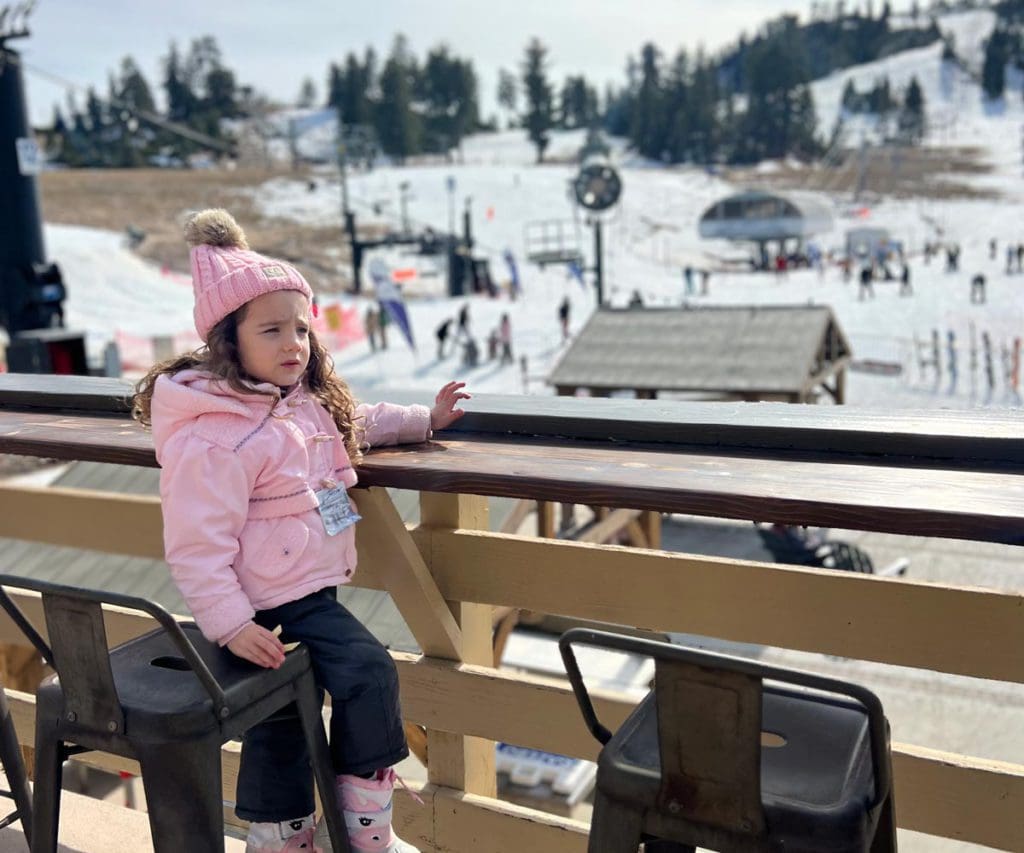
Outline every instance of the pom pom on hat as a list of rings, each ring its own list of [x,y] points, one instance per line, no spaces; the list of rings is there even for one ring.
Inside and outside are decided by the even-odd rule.
[[[297,290],[312,302],[312,290],[299,271],[289,264],[251,251],[241,228],[227,211],[220,209],[207,209],[190,216],[185,226],[185,237],[191,247],[190,258],[195,299],[194,318],[197,332],[204,342],[213,326],[248,302],[264,294],[280,290]]]
[[[249,248],[244,232],[228,211],[218,208],[211,208],[192,214],[186,222],[184,230],[186,241],[190,247],[205,245],[227,248],[247,249]]]

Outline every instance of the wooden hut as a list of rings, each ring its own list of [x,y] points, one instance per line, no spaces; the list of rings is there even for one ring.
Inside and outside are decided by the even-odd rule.
[[[660,396],[746,401],[813,402],[824,392],[838,404],[845,402],[845,373],[852,351],[829,306],[724,306],[692,309],[654,308],[604,309],[594,314],[547,378],[560,395],[606,396],[631,390],[640,398],[654,399]]]

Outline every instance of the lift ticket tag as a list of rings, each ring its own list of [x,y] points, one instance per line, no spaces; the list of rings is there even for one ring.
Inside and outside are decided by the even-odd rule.
[[[319,504],[319,510],[327,533],[333,537],[358,521],[362,518],[354,510],[343,485],[339,485],[332,488],[322,489],[315,493]]]

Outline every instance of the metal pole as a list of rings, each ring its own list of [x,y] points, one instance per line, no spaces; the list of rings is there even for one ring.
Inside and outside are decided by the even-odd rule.
[[[342,209],[343,221],[349,210],[349,202],[347,184],[347,166],[346,148],[344,140],[344,126],[342,122],[340,110],[337,110],[337,154],[340,178]]]
[[[402,231],[403,235],[409,234],[410,230],[407,206],[410,183],[406,181],[399,184]]]
[[[447,185],[449,205],[448,206],[449,232],[450,238],[454,239],[455,231],[455,193],[456,185],[453,177],[447,178]]]
[[[604,302],[603,293],[603,256],[602,233],[602,225],[601,220],[595,217],[592,221],[594,230],[595,264],[594,268],[595,274],[595,282],[597,293],[597,304],[598,308],[602,307]]]

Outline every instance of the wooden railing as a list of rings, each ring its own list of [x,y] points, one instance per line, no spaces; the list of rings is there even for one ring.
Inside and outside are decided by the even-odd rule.
[[[370,454],[360,470],[357,585],[389,590],[423,650],[423,656],[397,654],[405,715],[428,730],[429,782],[422,792],[428,808],[399,806],[402,831],[439,850],[585,851],[587,826],[495,799],[493,740],[594,759],[597,746],[584,728],[571,693],[563,680],[510,674],[490,667],[491,612],[496,604],[656,630],[691,633],[1016,683],[1024,682],[1024,595],[701,556],[488,533],[485,495],[927,535],[1017,544],[1024,534],[1024,423],[998,414],[867,414],[833,408],[528,398],[478,398],[459,426],[425,445],[383,449]],[[940,751],[943,744],[893,743],[897,817],[900,827],[1008,850],[1024,850],[1024,766]],[[150,437],[126,418],[122,386],[111,380],[0,377],[0,452],[155,466]],[[64,490],[1,487],[0,535],[148,557],[161,555],[158,500]],[[385,486],[421,490],[421,523],[408,530],[388,497]],[[149,626],[138,614],[110,612],[112,641],[135,635]],[[32,743],[32,697],[11,692],[20,739]],[[631,707],[620,697],[601,694],[598,713],[616,724]],[[238,756],[225,751],[225,798],[232,798]],[[120,768],[124,762],[87,753],[82,759]],[[16,641],[15,627],[0,624],[0,642]]]

